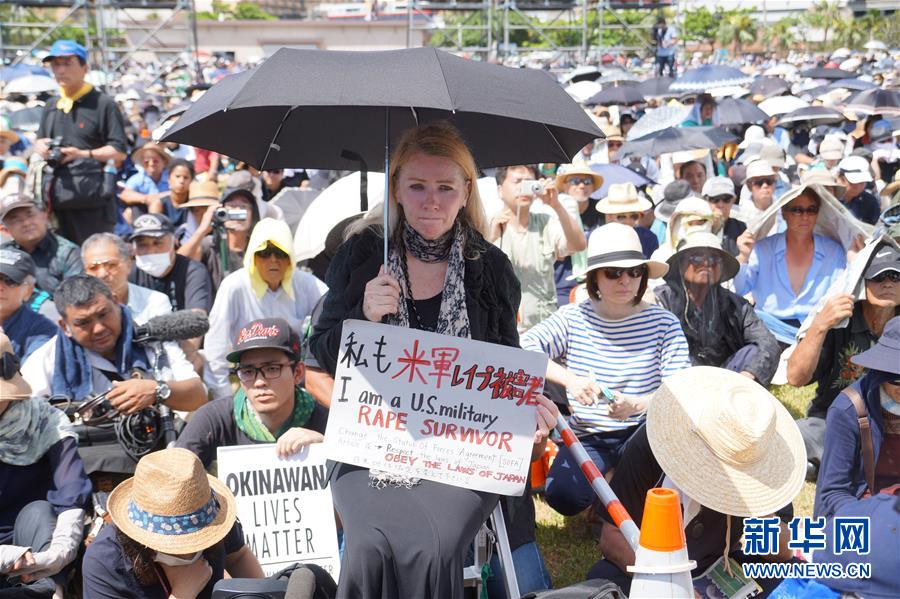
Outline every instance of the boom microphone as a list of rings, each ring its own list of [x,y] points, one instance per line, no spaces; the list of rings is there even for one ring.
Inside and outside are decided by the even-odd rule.
[[[301,567],[293,571],[287,583],[287,588],[284,595],[284,599],[314,599],[316,596],[316,576],[311,570]]]
[[[209,321],[207,315],[191,310],[182,310],[167,314],[153,317],[146,324],[135,327],[134,337],[135,341],[140,342],[153,340],[158,341],[180,341],[202,336],[209,330]]]

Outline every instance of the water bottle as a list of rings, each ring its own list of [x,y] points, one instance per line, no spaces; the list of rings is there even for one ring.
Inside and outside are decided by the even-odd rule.
[[[118,173],[114,160],[110,159],[106,163],[103,169],[103,195],[107,198],[116,198],[116,181]]]

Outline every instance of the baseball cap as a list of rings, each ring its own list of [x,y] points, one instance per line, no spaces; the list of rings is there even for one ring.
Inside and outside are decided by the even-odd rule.
[[[73,40],[61,39],[54,42],[47,55],[43,60],[46,62],[55,57],[60,56],[78,56],[82,61],[87,62],[87,52],[84,46]]]
[[[884,272],[893,270],[900,273],[900,252],[894,246],[886,244],[877,251],[872,258],[869,265],[865,271],[864,278],[869,279],[873,278]]]
[[[870,169],[869,162],[861,156],[849,156],[842,159],[838,164],[838,168],[843,176],[851,183],[861,183],[874,181]]]
[[[844,142],[838,138],[830,135],[824,138],[819,147],[819,156],[825,160],[839,160],[843,157],[844,149]]]
[[[711,198],[719,196],[728,195],[736,197],[734,184],[730,178],[722,176],[716,176],[706,180],[702,188],[701,194],[707,198]]]
[[[265,318],[255,320],[242,327],[234,340],[233,349],[226,357],[229,362],[238,363],[242,354],[247,350],[264,348],[281,350],[288,354],[292,359],[300,359],[300,342],[299,337],[290,327],[286,320],[279,318]]]
[[[27,275],[34,276],[36,271],[35,263],[29,254],[20,250],[13,248],[0,249],[0,273],[11,279],[18,284],[22,283]]]
[[[174,229],[169,219],[165,216],[161,214],[144,214],[137,218],[133,224],[133,231],[129,238],[129,242],[140,236],[159,237],[173,233]]]
[[[758,159],[751,162],[747,165],[743,182],[745,186],[750,179],[762,177],[774,177],[776,174],[768,161]]]
[[[8,213],[15,209],[25,207],[36,207],[36,203],[33,197],[21,191],[14,191],[4,195],[0,200],[0,220],[4,219]]]

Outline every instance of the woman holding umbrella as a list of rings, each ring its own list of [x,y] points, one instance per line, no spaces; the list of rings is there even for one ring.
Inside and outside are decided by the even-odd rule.
[[[362,218],[349,229],[349,239],[339,248],[326,277],[330,289],[310,342],[310,349],[322,367],[334,375],[343,320],[351,317],[518,347],[516,319],[521,289],[506,255],[483,239],[486,225],[477,186],[475,161],[456,130],[446,123],[433,123],[406,131],[390,158],[388,207],[391,220],[386,233],[377,226],[384,215],[378,213]],[[497,504],[498,496],[433,482],[380,473],[338,463],[331,478],[334,502],[344,526],[346,546],[339,585],[339,597],[463,597],[463,558],[477,531]],[[552,403],[541,396],[533,456],[540,455],[558,413]],[[381,263],[383,236],[388,236],[389,256],[386,271]],[[527,493],[516,511],[518,520],[529,508],[531,502]]]

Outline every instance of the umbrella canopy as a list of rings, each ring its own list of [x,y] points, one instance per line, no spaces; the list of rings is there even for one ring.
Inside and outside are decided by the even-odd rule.
[[[801,108],[809,106],[808,102],[800,98],[793,96],[775,96],[760,103],[758,107],[770,116],[785,114]]]
[[[646,112],[643,117],[636,121],[628,133],[627,140],[634,140],[661,130],[679,126],[687,119],[691,112],[691,107],[678,105],[674,106],[664,106]]]
[[[782,116],[778,122],[778,126],[790,128],[799,124],[807,125],[811,127],[816,125],[837,124],[844,120],[842,113],[836,110],[822,106],[808,106],[790,112]]]
[[[670,91],[687,92],[701,92],[721,87],[731,87],[752,84],[753,78],[734,68],[721,65],[704,65],[697,68],[688,70],[680,77],[674,81],[670,87]]]
[[[888,115],[900,115],[900,92],[893,90],[888,90],[877,88],[862,91],[858,93],[849,100],[846,109],[849,111],[871,115],[879,114]]]
[[[670,77],[653,77],[637,84],[636,88],[642,93],[645,98],[658,97],[662,97],[668,95],[669,88],[674,81],[674,79]]]
[[[613,105],[630,105],[640,103],[644,101],[644,96],[640,91],[636,85],[620,85],[618,86],[608,86],[603,89],[589,98],[586,103],[606,106]]]
[[[7,112],[7,117],[11,128],[26,131],[35,131],[38,129],[43,112],[43,107],[39,106],[25,108],[20,110]]]
[[[7,82],[29,75],[41,75],[49,77],[50,73],[44,68],[38,65],[18,64],[0,69],[0,81]]]
[[[868,50],[878,50],[882,51],[887,50],[886,44],[878,40],[871,40],[866,43],[863,47]]]
[[[416,125],[446,119],[457,127],[473,152],[477,164],[482,167],[541,162],[567,163],[583,146],[603,135],[597,126],[546,72],[465,60],[432,48],[374,52],[344,52],[282,48],[257,68],[223,78],[186,111],[162,139],[222,152],[262,170],[302,166],[314,168],[359,170],[360,160],[349,157],[348,150],[362,159],[370,172],[385,168],[385,143],[394,143],[404,131]]]
[[[593,96],[602,90],[602,86],[594,81],[579,81],[574,83],[573,83],[565,88],[566,93],[568,94],[579,103],[585,103]]]
[[[46,92],[52,92],[58,90],[59,87],[54,78],[44,75],[27,75],[13,80],[6,85],[3,90],[7,94],[36,94]]]
[[[631,183],[638,188],[655,184],[656,182],[641,174],[619,164],[590,164],[591,170],[599,174],[603,179],[603,184],[596,190],[592,193],[591,197],[595,199],[602,199],[608,195],[609,188],[612,184]]]
[[[734,98],[726,98],[718,102],[717,106],[718,120],[719,125],[725,126],[758,123],[768,120],[769,115],[754,104],[746,100]]]
[[[834,68],[817,67],[809,69],[800,72],[800,75],[807,78],[816,79],[825,79],[830,80],[856,78],[856,74],[850,71]]]
[[[636,76],[623,70],[616,68],[618,69],[611,69],[603,72],[603,76],[596,80],[599,84],[622,83],[637,83],[638,79]]]
[[[753,81],[749,88],[750,94],[754,96],[758,95],[767,98],[779,95],[789,90],[791,84],[779,77],[760,77]]]
[[[634,155],[644,155],[657,156],[661,154],[684,150],[703,149],[710,149],[714,150],[724,145],[738,140],[738,137],[721,127],[685,127],[683,128],[669,128],[626,142],[619,151],[619,156]]]
[[[870,81],[866,81],[855,78],[847,79],[836,80],[827,85],[832,89],[845,89],[857,91],[863,91],[869,89],[877,88],[878,85]]]
[[[788,63],[781,63],[767,69],[762,73],[766,76],[775,76],[784,77],[790,79],[794,78],[798,74],[799,70],[796,66]]]
[[[601,76],[601,72],[597,66],[592,66],[588,65],[575,68],[567,74],[561,79],[561,83],[568,84],[584,81],[596,81]]]

